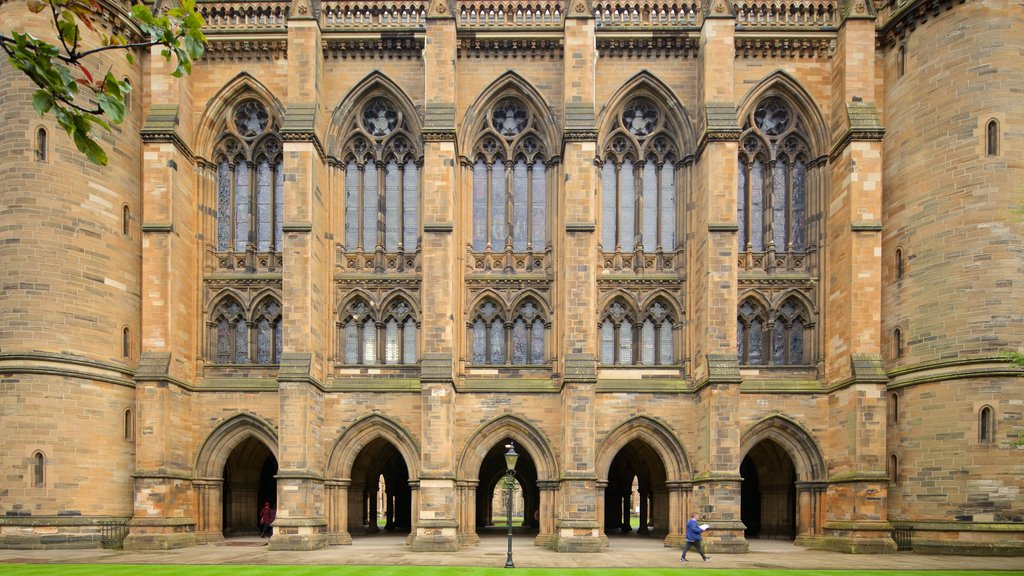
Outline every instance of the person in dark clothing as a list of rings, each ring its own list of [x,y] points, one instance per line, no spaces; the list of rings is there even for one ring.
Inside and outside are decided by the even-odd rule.
[[[686,555],[691,547],[695,547],[705,562],[712,558],[704,553],[702,534],[707,528],[707,524],[702,526],[698,524],[697,519],[698,515],[695,511],[691,516],[686,525],[686,543],[682,552],[681,559],[682,562],[687,562]]]
[[[260,535],[265,538],[272,534],[272,529],[271,524],[275,521],[276,511],[271,507],[269,502],[265,502],[264,506],[260,511],[258,520],[260,527]]]

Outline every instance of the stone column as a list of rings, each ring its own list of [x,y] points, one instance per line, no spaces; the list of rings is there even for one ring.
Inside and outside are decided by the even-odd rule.
[[[734,86],[735,22],[731,4],[723,0],[713,0],[703,15],[698,63],[698,143],[693,173],[691,222],[688,248],[689,256],[688,307],[693,376],[702,413],[700,428],[702,439],[696,450],[694,468],[699,479],[694,496],[695,509],[708,519],[713,528],[708,537],[712,550],[720,552],[745,552],[747,547],[740,518],[740,453],[738,416],[740,379],[736,355],[737,261],[737,141],[740,133],[736,117]]]
[[[850,552],[892,552],[897,548],[890,536],[886,508],[888,482],[886,472],[886,376],[880,355],[881,327],[882,129],[875,102],[875,27],[872,2],[854,0],[846,3],[833,60],[830,172],[826,256],[829,272],[823,278],[829,302],[825,324],[825,380],[831,391],[829,399],[830,431],[829,487],[824,547]]]
[[[142,351],[136,376],[137,429],[134,514],[124,546],[128,549],[166,549],[194,544],[195,517],[192,468],[191,436],[179,431],[191,428],[191,393],[188,388],[194,381],[196,334],[193,323],[199,318],[197,250],[200,198],[196,189],[197,169],[192,148],[192,77],[171,78],[174,65],[165,61],[156,47],[147,56],[150,70],[142,87],[150,102],[141,131],[143,142],[141,175],[142,183],[142,320],[141,329]]]
[[[430,448],[422,451],[418,506],[414,513],[418,518],[412,545],[416,551],[452,551],[458,549],[454,432],[455,416],[454,362],[456,342],[455,327],[460,321],[461,268],[457,263],[455,234],[456,174],[455,108],[453,98],[455,83],[456,44],[454,10],[447,0],[435,0],[430,3],[424,46],[425,92],[424,153],[422,201],[423,233],[422,249],[423,275],[422,310],[423,355],[421,363],[422,407],[422,443]]]
[[[325,482],[325,491],[327,530],[328,543],[332,545],[343,545],[352,543],[351,535],[348,530],[348,519],[349,515],[348,502],[348,493],[351,482],[346,480],[332,480]]]
[[[643,489],[640,493],[638,525],[637,533],[640,535],[649,535],[650,531],[648,527],[648,504],[651,492]]]
[[[596,55],[593,17],[589,3],[575,0],[566,8],[564,30],[564,56],[563,85],[571,88],[564,91],[564,139],[562,159],[564,175],[558,211],[562,216],[555,225],[563,248],[556,287],[559,310],[558,324],[562,326],[562,447],[560,498],[556,512],[556,549],[560,551],[601,551],[599,507],[594,466],[596,456],[595,437],[595,399],[597,344],[595,310],[597,306],[596,265],[598,261],[595,206],[596,172],[595,85]]]
[[[327,265],[329,261],[328,210],[318,184],[327,181],[327,169],[318,131],[323,118],[318,102],[323,66],[319,23],[308,0],[294,0],[288,24],[288,90],[283,128],[285,180],[283,226],[284,268],[282,272],[283,312],[283,350],[278,377],[280,417],[278,491],[278,511],[270,544],[271,550],[309,550],[327,545],[322,454],[324,379],[328,344],[326,319],[330,316],[330,286]]]

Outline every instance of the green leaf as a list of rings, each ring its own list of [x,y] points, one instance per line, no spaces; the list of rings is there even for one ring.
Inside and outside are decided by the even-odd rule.
[[[26,0],[27,6],[30,12],[34,13],[38,13],[44,10],[47,6],[47,4],[41,0]]]
[[[37,90],[33,97],[33,105],[38,114],[41,116],[48,112],[53,107],[54,99],[50,93],[44,90]]]
[[[79,151],[85,153],[88,159],[93,163],[102,166],[106,166],[108,162],[108,158],[106,153],[89,135],[77,130],[76,130],[73,136],[74,143]]]

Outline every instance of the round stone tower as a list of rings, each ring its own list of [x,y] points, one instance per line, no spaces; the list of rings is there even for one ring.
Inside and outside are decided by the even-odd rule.
[[[1021,105],[1024,71],[1019,32],[1024,26],[1024,14],[1017,5],[997,0],[961,2],[896,2],[884,26],[884,124],[883,357],[890,374],[888,422],[889,519],[915,521],[914,550],[990,553],[1023,549],[999,533],[1024,515],[1018,495],[1024,487],[1021,470],[1007,465],[1007,458],[1020,458],[1011,443],[1021,434],[1021,381],[1000,353],[1020,348],[1024,333],[1020,299],[1024,278],[1024,226],[1011,212],[1024,199],[1024,109]]]
[[[97,129],[100,143],[109,155],[109,167],[92,165],[50,115],[40,117],[32,108],[33,84],[5,61],[0,67],[0,315],[0,422],[0,477],[5,478],[0,508],[0,546],[98,546],[101,521],[129,519],[132,514],[132,473],[134,469],[135,395],[132,377],[138,355],[140,295],[140,94],[132,93],[126,121],[108,133]],[[6,28],[53,39],[53,29],[45,13],[31,14],[22,3],[0,3],[0,19]],[[107,70],[139,87],[142,66],[128,63],[120,50],[90,57],[86,62],[94,75],[102,76]],[[126,7],[116,7],[97,30],[109,34]],[[97,37],[82,26],[84,47],[99,45]]]

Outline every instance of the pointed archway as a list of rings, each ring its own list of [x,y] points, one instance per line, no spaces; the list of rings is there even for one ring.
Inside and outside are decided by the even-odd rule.
[[[348,533],[354,537],[385,532],[408,533],[412,526],[412,493],[409,483],[408,468],[399,450],[387,439],[379,437],[366,444],[357,456],[352,467],[351,478],[348,494]]]
[[[632,440],[620,449],[613,459],[608,472],[608,478],[604,493],[604,531],[606,536],[624,534],[664,538],[668,534],[667,485],[666,469],[657,452],[644,440],[638,438]]]
[[[741,443],[743,457],[740,470],[743,480],[741,486],[741,518],[747,527],[747,538],[794,539],[799,543],[808,544],[824,536],[826,467],[821,451],[810,433],[794,420],[782,415],[771,415],[753,424],[742,434]]]
[[[796,535],[796,472],[792,460],[781,446],[770,439],[761,441],[751,449],[741,463],[740,472],[743,479],[741,489],[741,519],[746,527],[745,538],[793,540]]]
[[[480,483],[476,494],[475,509],[477,535],[496,534],[506,535],[508,517],[509,501],[507,467],[504,455],[514,441],[509,437],[492,445],[480,465],[479,475]],[[514,532],[536,536],[539,526],[540,491],[538,484],[537,466],[526,448],[516,445],[515,450],[519,455],[511,485],[512,495],[511,499],[512,523]]]
[[[275,510],[277,505],[276,482],[275,476],[278,470],[278,462],[268,447],[254,437],[249,437],[237,445],[228,457],[223,469],[222,512],[223,534],[225,538],[240,536],[252,536],[261,533],[258,521],[259,512],[264,503],[269,503]]]

